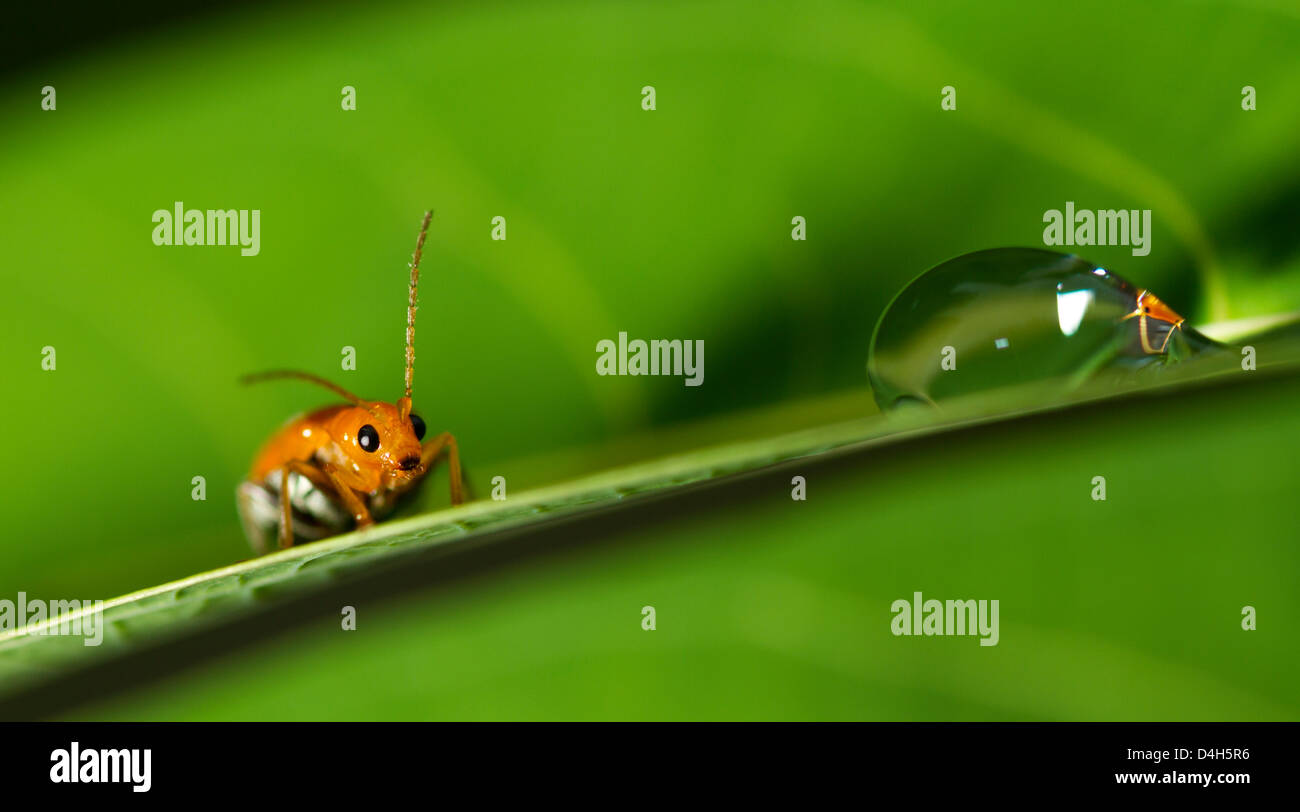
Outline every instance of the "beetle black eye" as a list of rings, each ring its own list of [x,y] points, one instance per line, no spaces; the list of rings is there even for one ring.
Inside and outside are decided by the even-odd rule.
[[[357,437],[358,443],[363,450],[372,453],[378,450],[380,442],[378,433],[372,425],[367,424],[362,426],[358,432]]]
[[[418,440],[422,440],[426,432],[426,425],[422,418],[415,414],[411,414],[410,418],[415,435]]]

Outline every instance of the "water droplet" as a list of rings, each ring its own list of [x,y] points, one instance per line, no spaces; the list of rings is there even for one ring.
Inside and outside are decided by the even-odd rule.
[[[1125,376],[1145,374],[1222,347],[1189,327],[1180,315],[1149,291],[1079,257],[1040,249],[1004,248],[966,254],[936,266],[909,283],[888,306],[875,327],[866,369],[878,404],[886,411],[917,402],[930,404],[979,391],[1037,383],[1055,383],[1067,392],[1104,371]]]

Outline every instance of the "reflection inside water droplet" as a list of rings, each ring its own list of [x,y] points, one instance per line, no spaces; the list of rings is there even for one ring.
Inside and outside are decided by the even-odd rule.
[[[1150,292],[1082,258],[1039,249],[1010,248],[981,251],[961,256],[930,269],[905,287],[885,310],[876,326],[868,359],[868,375],[878,404],[886,410],[917,403],[935,404],[945,399],[1002,387],[1054,382],[1067,392],[1104,371],[1124,375],[1146,374],[1222,347],[1189,327],[1180,315]]]

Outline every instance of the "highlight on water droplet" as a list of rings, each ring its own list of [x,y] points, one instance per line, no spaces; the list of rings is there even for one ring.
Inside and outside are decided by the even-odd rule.
[[[1002,248],[969,253],[935,266],[909,283],[886,308],[874,330],[867,363],[868,377],[882,411],[918,403],[935,405],[947,399],[993,389],[1039,383],[1068,392],[1104,373],[1124,378],[1152,374],[1190,358],[1224,348],[1188,326],[1182,316],[1150,291],[1078,256],[1031,248]]]
[[[1057,309],[1058,321],[1062,334],[1068,337],[1077,333],[1085,315],[1094,300],[1094,292],[1090,290],[1078,290],[1062,291],[1058,290],[1057,297]]]

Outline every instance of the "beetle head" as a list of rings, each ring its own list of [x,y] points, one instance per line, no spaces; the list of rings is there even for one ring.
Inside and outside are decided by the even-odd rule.
[[[329,423],[328,430],[336,444],[347,458],[355,472],[378,469],[400,478],[416,477],[421,473],[420,467],[424,422],[416,415],[411,414],[409,401],[403,397],[397,405],[376,401],[363,401],[355,407],[340,409]]]

